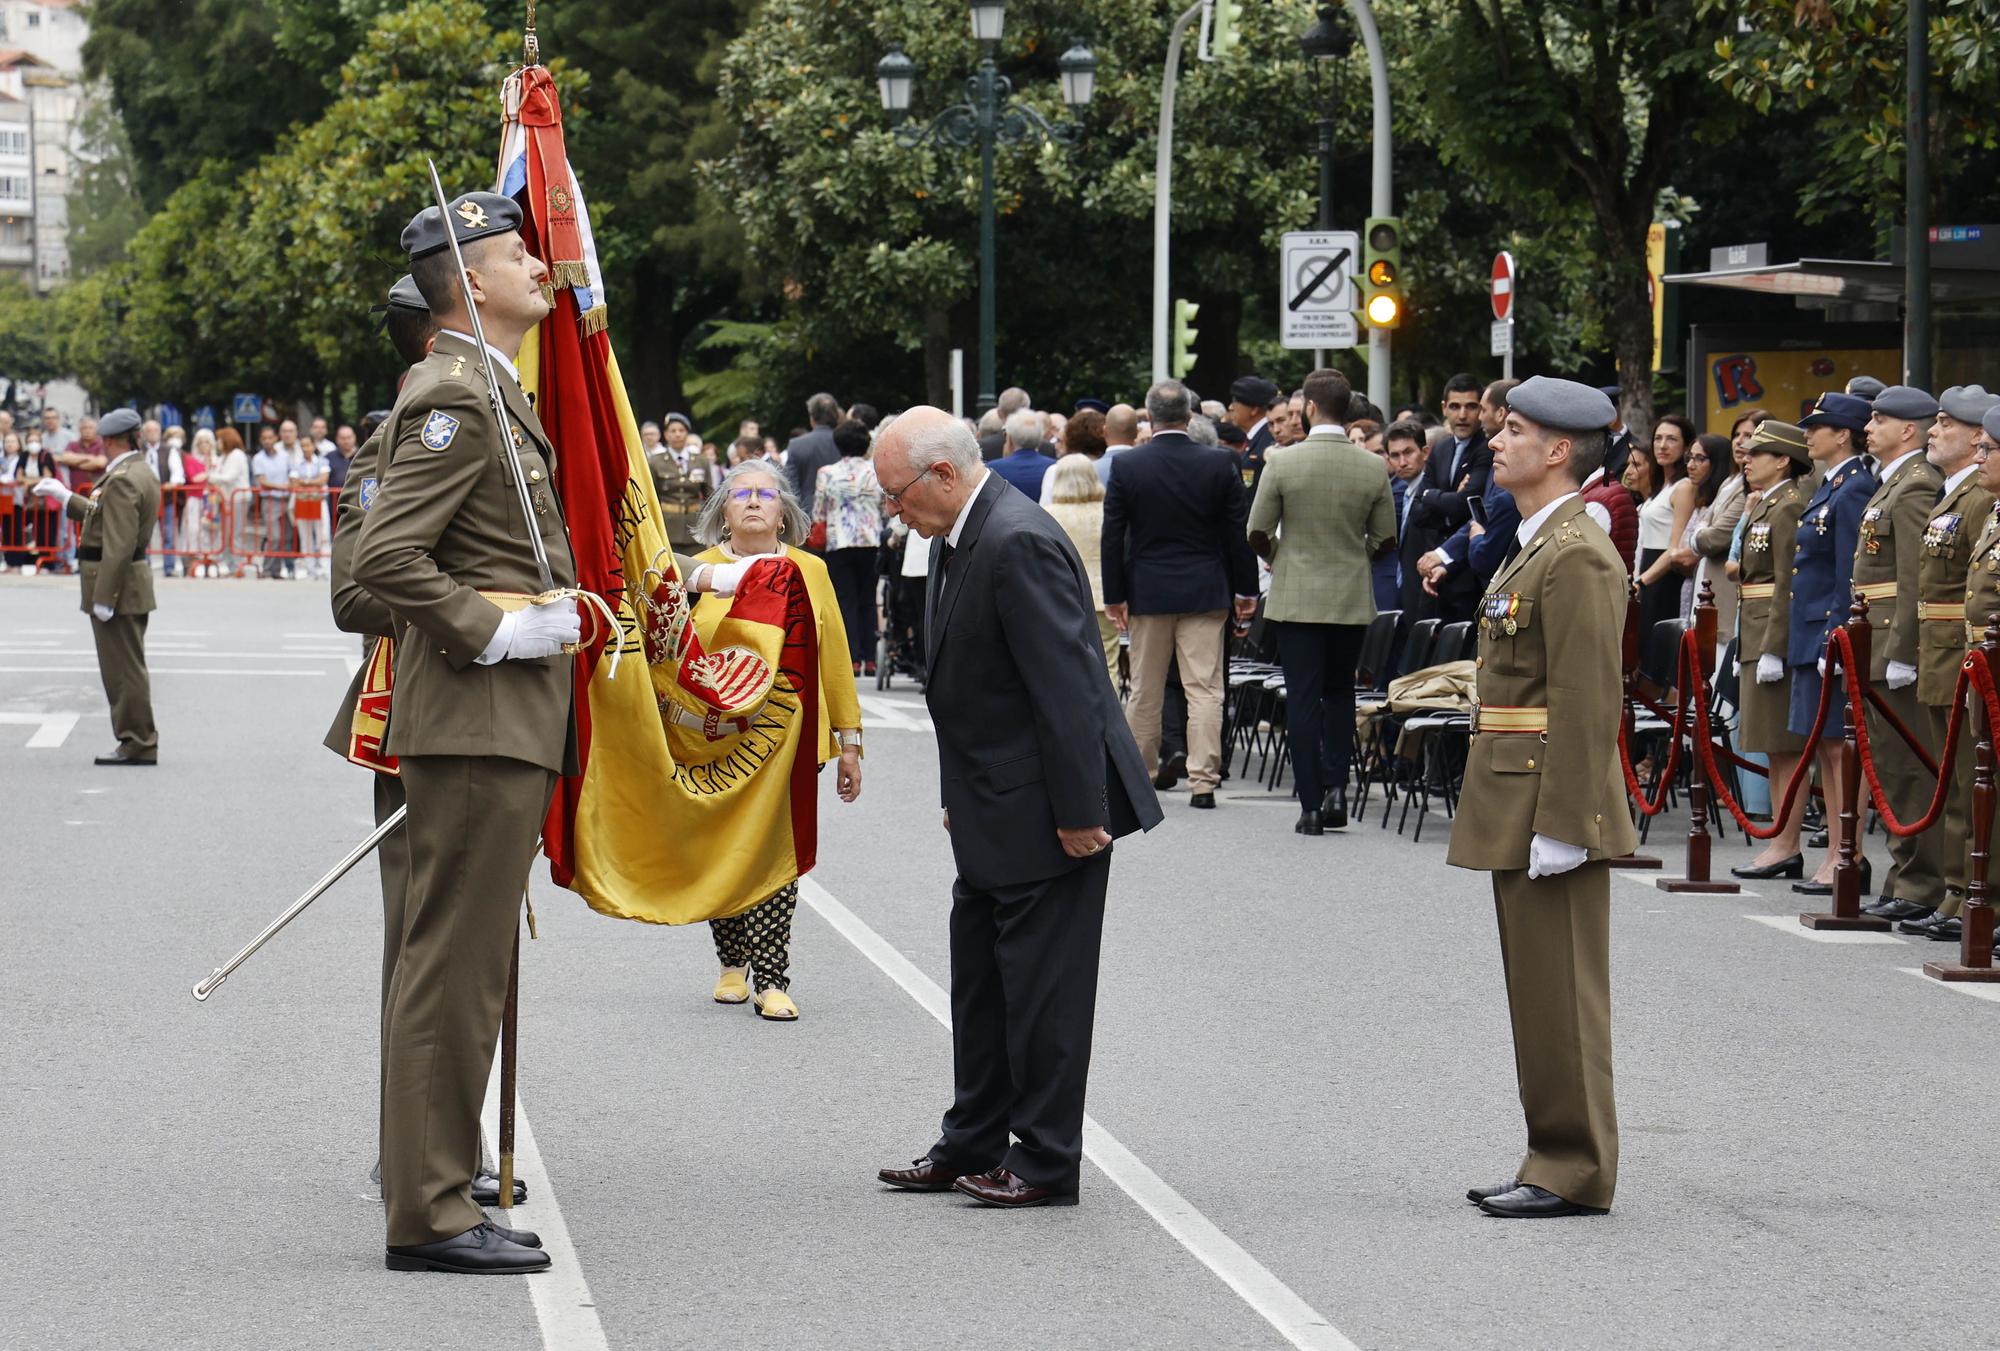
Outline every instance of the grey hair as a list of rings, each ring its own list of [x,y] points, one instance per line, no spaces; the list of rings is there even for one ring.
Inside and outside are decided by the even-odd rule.
[[[1146,397],[1146,408],[1149,419],[1156,429],[1177,429],[1187,426],[1191,411],[1191,393],[1183,383],[1177,380],[1169,379],[1158,383],[1148,390]]]
[[[930,429],[921,429],[911,434],[904,449],[910,468],[927,468],[939,462],[949,463],[958,474],[970,477],[984,462],[978,441],[961,419],[950,419]]]
[[[779,538],[781,542],[795,545],[804,543],[810,528],[807,516],[789,485],[789,478],[781,466],[763,458],[746,461],[730,468],[700,509],[691,532],[700,543],[713,546],[722,542],[725,525],[724,508],[734,482],[749,475],[760,474],[773,480],[778,487],[780,511]]]
[[[1039,447],[1043,439],[1045,423],[1041,414],[1032,410],[1022,410],[1013,413],[1006,418],[1004,426],[1007,439],[1018,449]]]
[[[1216,423],[1204,414],[1194,414],[1188,420],[1186,431],[1189,439],[1197,444],[1212,446],[1220,445]]]
[[[978,423],[978,434],[983,436],[1002,431],[1004,424],[1003,416],[995,409],[990,409],[980,416]]]
[[[1023,409],[1029,408],[1032,402],[1029,393],[1020,387],[1010,387],[1001,393],[996,402],[996,407],[1003,419]]]

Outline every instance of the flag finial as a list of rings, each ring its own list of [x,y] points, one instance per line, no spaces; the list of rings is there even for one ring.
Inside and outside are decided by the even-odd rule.
[[[526,22],[524,34],[524,64],[530,66],[540,65],[539,42],[536,30],[536,0],[527,0],[526,11]]]

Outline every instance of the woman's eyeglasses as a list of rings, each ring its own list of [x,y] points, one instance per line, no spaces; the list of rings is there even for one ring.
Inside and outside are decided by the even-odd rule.
[[[753,499],[760,501],[777,501],[781,495],[777,488],[753,487],[743,487],[732,491],[731,496],[734,501],[747,502]]]

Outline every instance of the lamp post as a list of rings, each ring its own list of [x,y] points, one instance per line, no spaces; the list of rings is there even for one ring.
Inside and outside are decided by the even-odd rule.
[[[925,124],[906,126],[917,66],[895,43],[876,66],[881,103],[902,146],[912,149],[934,139],[959,148],[978,145],[981,170],[980,209],[980,288],[977,410],[983,412],[996,405],[995,146],[1030,141],[1074,142],[1081,134],[1081,122],[1051,123],[1032,108],[1012,102],[1013,84],[997,70],[996,50],[1004,29],[1004,0],[970,0],[972,35],[982,48],[979,66],[965,84],[966,101],[945,109]],[[1081,114],[1093,97],[1097,59],[1079,39],[1058,59],[1062,96],[1073,116]]]
[[[1330,232],[1334,227],[1333,189],[1334,167],[1334,133],[1339,82],[1332,63],[1345,58],[1352,50],[1353,36],[1336,22],[1337,12],[1333,5],[1325,4],[1318,7],[1316,20],[1298,39],[1321,105],[1318,123],[1319,205],[1318,229]],[[1328,365],[1329,353],[1321,348],[1314,353],[1315,366],[1322,367]]]

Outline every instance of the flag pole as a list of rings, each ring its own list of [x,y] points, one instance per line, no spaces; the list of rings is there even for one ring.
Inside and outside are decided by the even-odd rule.
[[[524,33],[523,62],[525,66],[536,66],[540,64],[539,40],[536,29],[536,0],[527,0],[526,9],[526,21]]]

